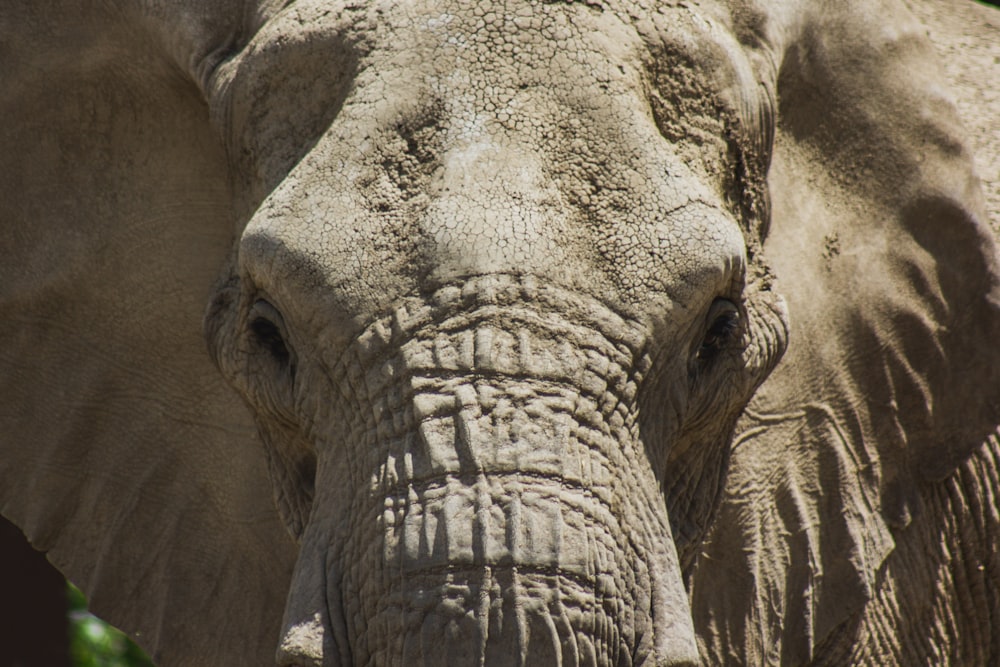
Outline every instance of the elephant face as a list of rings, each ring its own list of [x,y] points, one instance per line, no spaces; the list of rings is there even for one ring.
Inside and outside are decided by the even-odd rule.
[[[718,499],[735,418],[784,349],[785,311],[746,248],[759,244],[761,171],[742,173],[761,127],[744,127],[727,93],[746,106],[762,102],[705,87],[719,79],[737,83],[740,67],[681,11],[658,16],[651,30],[620,12],[575,5],[525,6],[520,14],[456,3],[331,10],[325,3],[299,3],[260,31],[243,55],[215,74],[215,114],[232,120],[233,153],[244,156],[243,197],[267,192],[243,231],[230,277],[217,294],[207,320],[212,349],[225,374],[249,402],[265,440],[281,512],[302,546],[286,614],[282,664],[473,664],[518,655],[530,664],[694,664],[698,655],[683,579]],[[682,40],[698,44],[714,73],[668,56]],[[324,104],[338,106],[327,124],[310,133],[314,114],[331,112],[314,101],[313,76],[325,82]]]
[[[274,0],[54,0],[0,8],[0,352],[0,511],[90,596],[93,610],[131,632],[163,666],[273,664],[315,666],[441,664],[601,665],[936,664],[946,655],[970,664],[998,665],[993,601],[1000,597],[1000,520],[983,499],[999,496],[1000,264],[969,150],[928,36],[950,35],[949,66],[969,107],[1000,102],[975,87],[996,80],[994,10],[970,2],[960,11],[942,0],[756,0],[529,2]],[[992,141],[999,107],[979,119],[979,136]]]

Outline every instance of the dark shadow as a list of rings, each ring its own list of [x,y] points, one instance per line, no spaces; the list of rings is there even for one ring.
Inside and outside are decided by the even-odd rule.
[[[17,527],[4,518],[0,518],[0,612],[0,667],[70,667],[66,585],[64,578],[47,560],[43,553],[36,551]]]

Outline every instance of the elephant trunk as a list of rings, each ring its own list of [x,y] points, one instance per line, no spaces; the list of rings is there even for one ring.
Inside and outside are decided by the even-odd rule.
[[[326,546],[327,602],[343,627],[332,635],[350,638],[350,647],[336,650],[357,664],[402,665],[560,664],[565,665],[689,665],[697,661],[693,627],[663,498],[639,434],[636,393],[646,364],[638,328],[592,302],[567,308],[564,295],[548,293],[512,305],[494,291],[484,304],[481,292],[449,306],[397,313],[391,321],[376,324],[359,341],[355,358],[335,366],[342,380],[373,398],[371,407],[356,405],[339,415],[347,422],[341,441],[351,443],[341,456],[321,463],[318,481],[331,502],[318,498],[315,507],[339,507],[336,516],[311,518],[311,530]],[[347,478],[349,483],[330,487],[323,480]]]

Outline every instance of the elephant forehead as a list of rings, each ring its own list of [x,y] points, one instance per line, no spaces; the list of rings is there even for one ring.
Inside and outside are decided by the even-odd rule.
[[[633,26],[608,13],[581,7],[524,5],[504,13],[487,5],[442,3],[427,11],[417,3],[389,8],[359,65],[349,96],[325,133],[263,204],[245,231],[244,246],[248,258],[265,257],[270,275],[254,275],[258,281],[300,284],[304,274],[348,315],[379,313],[402,295],[430,289],[453,280],[490,273],[529,273],[622,305],[701,302],[727,289],[727,282],[743,263],[743,236],[706,174],[684,161],[660,133],[645,97],[641,61],[642,40]],[[294,272],[295,280],[275,279]]]

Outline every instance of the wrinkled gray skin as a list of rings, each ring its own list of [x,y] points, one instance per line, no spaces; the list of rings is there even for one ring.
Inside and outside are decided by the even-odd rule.
[[[982,195],[926,31],[896,2],[337,2],[219,2],[107,2],[96,8],[0,5],[0,196],[3,225],[0,303],[10,343],[2,349],[0,508],[165,665],[268,664],[325,666],[392,665],[996,664],[1000,657],[1000,580],[996,424],[1000,415],[1000,279]],[[969,6],[980,35],[997,15]],[[948,8],[925,2],[923,16]]]

